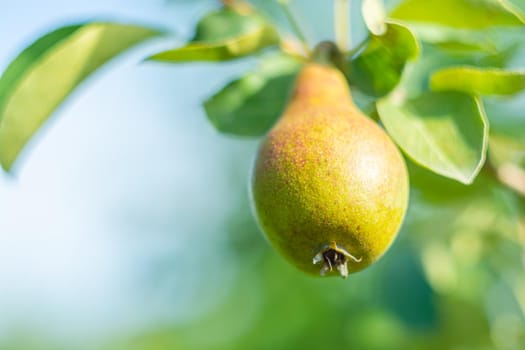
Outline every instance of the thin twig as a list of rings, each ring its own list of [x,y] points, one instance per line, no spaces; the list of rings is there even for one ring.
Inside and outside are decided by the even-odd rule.
[[[493,164],[487,161],[484,167],[485,173],[514,192],[516,194],[525,199],[525,170],[512,163],[503,164],[497,168]]]
[[[350,0],[335,0],[334,5],[334,24],[335,40],[341,51],[347,51],[351,46],[350,23]]]
[[[253,10],[252,6],[248,2],[241,0],[220,0],[224,7],[233,9],[242,14],[248,14],[252,12]]]
[[[363,39],[358,45],[347,52],[349,58],[355,58],[358,54],[362,53],[361,52],[366,46],[371,41],[367,38]]]
[[[499,181],[511,189],[516,193],[525,198],[525,171],[521,168],[514,164],[508,163],[500,166],[497,170],[497,174]]]
[[[301,29],[290,8],[287,1],[286,2],[281,0],[282,1],[278,1],[283,11],[295,34],[298,38],[302,45],[303,49],[308,56],[311,52],[309,46],[308,46],[306,38]]]

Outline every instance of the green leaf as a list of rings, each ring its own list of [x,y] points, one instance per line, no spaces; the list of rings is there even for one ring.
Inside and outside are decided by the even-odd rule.
[[[43,36],[19,54],[19,55],[8,67],[3,74],[0,80],[0,112],[7,101],[12,90],[16,87],[19,80],[23,79],[28,70],[30,69],[34,62],[38,60],[53,46],[79,29],[82,25],[72,25],[70,26],[62,27]],[[3,116],[4,115],[0,114],[0,121]]]
[[[139,26],[110,23],[90,23],[61,28],[42,37],[22,52],[9,66],[0,79],[0,163],[4,169],[9,170],[24,146],[52,113],[82,81],[104,63],[125,50],[152,37],[159,35],[158,31]]]
[[[428,202],[440,204],[444,208],[448,208],[445,204],[449,204],[460,202],[472,202],[474,196],[478,196],[484,191],[490,190],[492,184],[490,182],[495,180],[485,177],[482,171],[470,186],[466,186],[459,182],[446,177],[441,176],[430,170],[420,166],[410,160],[406,161],[410,179],[411,191],[416,190],[420,193],[420,200],[423,199]]]
[[[519,26],[525,23],[523,15],[518,9],[510,5],[506,1],[500,0],[404,0],[391,14],[392,18],[408,21],[436,23],[452,27],[478,29],[493,26]]]
[[[523,111],[525,107],[525,102],[521,96],[515,96],[511,98],[502,99],[498,98],[484,98],[484,104],[490,125],[489,155],[493,165],[498,166],[508,162],[525,166],[525,118],[523,118]]]
[[[244,33],[248,33],[257,30],[262,26],[268,25],[260,15],[252,13],[250,14],[242,14],[235,10],[230,8],[224,8],[212,12],[206,15],[198,22],[192,42],[217,42],[232,38]]]
[[[193,40],[185,46],[171,50],[161,52],[150,57],[149,60],[172,62],[213,61],[225,61],[249,55],[259,51],[264,48],[275,45],[279,43],[279,37],[276,29],[256,13],[242,14],[231,9],[225,8],[207,15],[199,21]]]
[[[473,94],[490,95],[510,95],[518,93],[525,89],[525,71],[514,71],[498,69],[492,69],[463,66],[464,67],[451,67],[439,70],[432,75],[430,81],[430,85],[433,90],[453,90],[462,91]]]
[[[525,145],[523,139],[516,139],[503,134],[491,133],[489,141],[489,150],[488,154],[492,165],[496,167],[508,164],[524,165],[525,157]]]
[[[225,61],[249,55],[269,46],[276,44],[277,42],[274,32],[262,28],[251,33],[221,42],[208,44],[206,43],[193,43],[178,49],[165,51],[154,55],[147,59],[151,60],[170,62],[214,61]]]
[[[502,99],[500,98],[488,97],[483,99],[485,109],[491,128],[491,133],[500,134],[518,141],[525,147],[525,119],[522,111],[525,109],[525,102],[520,95],[509,98]]]
[[[452,53],[457,53],[477,51],[494,54],[503,49],[498,47],[494,41],[493,35],[488,35],[487,31],[477,31],[446,27],[433,24],[427,24],[423,25],[415,24],[411,24],[410,28],[418,39],[423,42],[428,43]]]
[[[284,109],[291,89],[301,65],[297,60],[281,54],[277,56],[270,56],[263,59],[257,69],[241,78],[230,83],[215,95],[205,102],[204,106],[209,119],[216,129],[223,133],[244,136],[262,136],[271,128]]]
[[[399,24],[388,23],[386,34],[379,36],[371,34],[366,43],[362,51],[358,53],[357,57],[350,60],[348,70],[348,79],[350,84],[355,86],[368,95],[378,97],[386,95],[399,83],[405,66],[408,61],[416,58],[419,53],[419,45],[415,37],[409,29]]]
[[[439,174],[459,181],[466,184],[471,184],[485,161],[488,135],[488,127],[481,102],[477,99],[465,94],[457,92],[431,92],[407,101],[403,104],[396,103],[394,94],[378,101],[377,107],[381,120],[388,132],[407,155],[417,163]]]
[[[519,19],[522,24],[525,24],[525,3],[521,0],[497,0],[501,5],[503,7],[509,12],[511,13]]]
[[[443,69],[447,67],[462,66],[469,65],[467,66],[490,67],[501,66],[506,65],[510,57],[507,52],[500,52],[494,55],[490,54],[452,54],[447,51],[440,50],[434,46],[423,43],[422,50],[425,53],[415,62],[410,62],[406,68],[401,81],[397,89],[403,89],[403,93],[409,97],[415,97],[424,92],[429,90],[430,80],[430,76],[439,69]]]

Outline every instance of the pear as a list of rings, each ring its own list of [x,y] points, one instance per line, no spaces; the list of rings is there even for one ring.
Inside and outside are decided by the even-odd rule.
[[[260,227],[269,241],[287,260],[298,268],[310,274],[340,276],[346,278],[349,273],[356,272],[370,265],[385,253],[396,237],[401,225],[407,208],[409,187],[405,162],[399,151],[382,128],[362,113],[354,104],[345,78],[339,70],[330,65],[311,62],[305,65],[299,74],[291,98],[283,115],[267,135],[260,146],[252,171],[251,192],[254,213]]]

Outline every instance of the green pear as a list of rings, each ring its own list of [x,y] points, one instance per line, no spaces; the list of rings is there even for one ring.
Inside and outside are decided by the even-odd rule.
[[[331,66],[317,63],[309,63],[304,66],[297,79],[291,99],[283,115],[268,134],[259,149],[252,171],[251,190],[254,212],[260,227],[271,244],[291,263],[307,273],[319,275],[340,275],[344,277],[368,266],[381,257],[393,242],[400,228],[407,208],[409,187],[406,166],[400,152],[380,126],[364,115],[353,103],[346,80],[339,70]]]

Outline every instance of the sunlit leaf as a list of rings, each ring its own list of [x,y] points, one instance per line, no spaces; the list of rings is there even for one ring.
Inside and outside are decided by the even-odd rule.
[[[508,164],[516,164],[520,165],[524,163],[525,159],[525,140],[513,138],[501,133],[492,133],[489,142],[489,158],[494,166],[498,166]]]
[[[500,0],[480,0],[476,1],[470,0],[404,0],[391,14],[392,18],[408,21],[436,23],[449,26],[461,28],[483,28],[491,26],[519,26],[525,24],[523,15],[514,7],[509,5],[506,1]]]
[[[363,18],[368,29],[372,34],[377,35],[383,35],[387,29],[386,20],[386,14],[383,2],[382,0],[365,0],[362,2],[362,6],[361,10]]]
[[[175,62],[208,61],[225,61],[245,56],[256,52],[265,47],[272,45],[276,43],[276,38],[273,32],[269,32],[264,29],[260,29],[251,33],[221,42],[208,44],[204,43],[192,43],[182,48],[162,52],[150,57],[149,59],[158,61]]]
[[[125,50],[152,37],[159,35],[158,31],[140,26],[111,23],[89,23],[87,24],[64,27],[42,37],[21,53],[9,66],[0,79],[0,163],[4,169],[9,170],[24,146],[51,114],[80,83],[104,63]]]
[[[9,66],[2,75],[0,81],[0,110],[2,110],[2,106],[6,103],[11,92],[16,86],[18,82],[22,79],[34,63],[36,61],[42,57],[50,48],[54,46],[62,40],[66,38],[79,29],[83,25],[72,25],[70,26],[62,27],[43,36],[23,51],[19,55]],[[4,116],[0,113],[0,120]]]
[[[515,94],[525,89],[525,70],[519,71],[515,71],[496,69],[490,69],[464,66],[462,67],[451,67],[439,70],[432,75],[430,81],[430,85],[433,90],[455,90],[462,91],[474,94],[489,95],[510,95]]]
[[[525,120],[523,112],[525,109],[525,102],[521,95],[516,95],[508,98],[487,97],[483,99],[485,108],[490,124],[492,133],[501,134],[516,140],[523,144],[525,148]]]
[[[484,163],[487,145],[488,131],[486,119],[480,101],[468,95],[457,92],[436,92],[424,94],[401,105],[395,101],[395,95],[378,101],[377,107],[381,120],[388,132],[407,155],[417,163],[439,174],[459,181],[466,184],[471,183]]]
[[[242,14],[235,10],[230,8],[224,8],[211,12],[207,14],[197,23],[194,36],[190,42],[209,42],[207,43],[222,41],[235,37],[243,33],[249,33],[258,30],[262,26],[266,26],[268,25],[263,18],[252,10],[246,13]]]
[[[497,0],[505,9],[517,17],[521,22],[525,24],[525,2],[522,1],[524,0]]]
[[[512,163],[525,166],[525,119],[523,113],[525,106],[525,102],[521,96],[516,96],[513,98],[507,98],[503,99],[493,98],[485,98],[484,103],[488,118],[491,126],[490,130],[491,132],[489,144],[489,155],[492,162],[496,166],[508,163]]]
[[[451,53],[455,54],[465,52],[479,51],[489,53],[497,53],[501,48],[494,41],[493,35],[488,35],[483,31],[474,31],[429,24],[423,25],[413,24],[409,27],[420,41],[434,45]]]
[[[408,61],[416,58],[419,53],[419,45],[416,39],[409,29],[399,24],[388,23],[386,34],[379,36],[372,34],[361,52],[349,62],[348,75],[349,82],[365,93],[372,96],[384,96],[389,92],[399,83],[405,66]]]
[[[494,180],[480,174],[470,186],[465,186],[464,184],[447,177],[442,176],[437,174],[431,170],[423,167],[408,158],[407,163],[407,167],[409,171],[411,190],[416,190],[419,194],[418,199],[434,204],[438,204],[444,208],[449,204],[461,202],[467,202],[473,200],[474,197],[485,191],[493,185]]]
[[[408,63],[397,90],[402,90],[405,95],[409,97],[415,97],[424,92],[429,90],[430,80],[431,75],[438,70],[450,67],[460,66],[493,67],[500,67],[506,64],[510,58],[505,52],[499,52],[495,54],[487,54],[453,53],[448,52],[427,44],[422,44],[424,54],[416,61]]]
[[[251,11],[245,14],[229,8],[225,8],[207,15],[199,21],[193,40],[185,46],[155,54],[148,59],[153,60],[171,62],[214,61],[225,61],[249,55],[279,43],[278,34],[273,26],[266,21],[258,14]]]
[[[204,104],[209,120],[222,133],[244,136],[260,136],[265,134],[271,127],[283,111],[291,88],[300,67],[300,62],[288,56],[280,55],[264,58],[257,69],[241,78],[230,83],[208,100]]]

